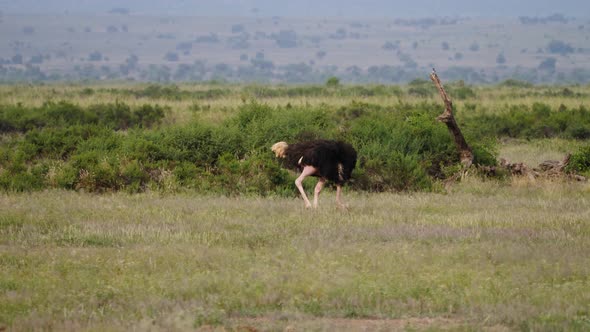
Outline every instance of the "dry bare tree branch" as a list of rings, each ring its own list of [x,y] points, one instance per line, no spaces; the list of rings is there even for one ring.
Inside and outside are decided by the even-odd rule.
[[[459,128],[453,115],[453,108],[452,101],[446,92],[434,68],[429,78],[431,78],[438,90],[445,105],[445,109],[443,113],[437,117],[437,120],[445,123],[450,132],[459,151],[460,155],[460,160],[465,169],[469,168],[472,165],[474,156],[472,150],[467,143],[460,129]]]

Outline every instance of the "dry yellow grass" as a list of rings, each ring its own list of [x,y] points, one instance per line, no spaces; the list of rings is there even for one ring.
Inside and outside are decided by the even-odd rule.
[[[560,139],[553,139],[531,140],[527,141],[513,139],[515,140],[505,140],[500,143],[499,150],[499,158],[503,158],[513,163],[522,162],[532,167],[535,167],[544,161],[551,160],[563,160],[567,154],[577,150],[586,143],[583,141],[575,141]]]

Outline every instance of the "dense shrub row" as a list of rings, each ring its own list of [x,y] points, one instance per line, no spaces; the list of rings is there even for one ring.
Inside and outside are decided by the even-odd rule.
[[[375,85],[364,85],[342,86],[334,85],[329,83],[325,85],[285,86],[277,86],[273,87],[269,86],[248,85],[242,88],[242,94],[257,98],[296,97],[323,97],[336,96],[359,97],[384,96],[401,96],[404,92],[397,86]]]
[[[552,109],[549,105],[541,103],[535,103],[531,106],[525,105],[510,106],[507,111],[497,111],[490,114],[481,113],[470,116],[465,119],[465,126],[482,136],[487,137],[541,138],[547,138],[558,137],[572,139],[586,139],[590,138],[590,112],[584,105],[577,108],[568,108],[562,105],[556,109]]]
[[[142,89],[136,90],[114,90],[111,92],[121,92],[125,95],[130,95],[139,98],[166,99],[172,100],[193,99],[201,100],[204,99],[213,99],[227,96],[231,94],[231,90],[227,88],[212,88],[204,90],[190,91],[180,89],[177,85],[150,85]]]
[[[441,109],[440,103],[426,102],[411,104],[400,102],[392,106],[353,102],[343,107],[334,107],[323,104],[316,106],[271,106],[255,102],[245,103],[231,116],[220,124],[196,121],[183,125],[150,128],[164,116],[164,110],[158,106],[146,105],[133,109],[122,103],[96,105],[85,107],[62,102],[46,104],[36,108],[13,105],[0,107],[0,123],[5,134],[0,142],[0,189],[17,191],[61,188],[99,192],[121,190],[136,192],[147,190],[170,191],[189,189],[201,192],[228,194],[296,195],[293,184],[295,175],[281,168],[270,151],[270,145],[281,140],[289,142],[318,138],[342,139],[352,143],[358,151],[359,159],[351,185],[352,189],[369,191],[432,190],[437,179],[444,179],[457,170],[458,155],[447,129],[435,120]],[[508,111],[491,114],[482,113],[458,118],[475,153],[475,163],[487,165],[495,164],[494,139],[500,136],[523,137],[563,137],[588,138],[590,122],[586,108],[567,109],[563,107],[554,110],[543,104],[535,104],[530,109],[526,106],[512,107]],[[586,172],[590,166],[590,152],[582,150],[572,158],[572,170]]]
[[[420,97],[428,97],[436,95],[437,91],[430,81],[417,79],[409,83],[407,91],[398,86],[378,84],[374,85],[340,85],[329,80],[325,85],[293,85],[279,86],[257,85],[251,84],[236,88],[241,95],[256,98],[269,98],[286,97],[290,98],[303,97],[348,97],[399,96],[408,95]],[[150,85],[141,89],[129,90],[109,89],[110,93],[144,98],[178,100],[187,99],[196,100],[209,99],[216,99],[226,97],[233,93],[231,89],[227,87],[212,88],[193,91],[183,90],[175,85]],[[449,83],[446,88],[457,100],[476,97],[475,91],[461,82]],[[85,89],[84,95],[89,92]]]
[[[157,105],[153,106],[146,104],[140,107],[133,109],[125,103],[118,102],[105,104],[95,104],[86,108],[64,101],[59,102],[48,102],[39,107],[24,106],[20,104],[12,105],[0,105],[0,132],[25,132],[30,130],[49,127],[56,128],[63,128],[76,125],[96,125],[118,130],[134,127],[148,128],[161,121],[165,114],[165,109]]]
[[[401,96],[404,92],[397,86],[375,85],[371,86],[367,85],[341,86],[321,85],[283,86],[254,85],[246,85],[246,86],[234,88],[243,96],[248,96],[253,98],[300,97],[318,97],[339,96],[358,97],[381,96]],[[183,90],[175,85],[151,85],[140,89],[108,89],[109,93],[125,96],[132,96],[138,98],[164,99],[173,100],[193,100],[216,99],[226,97],[234,93],[231,89],[227,87],[211,88],[193,91]],[[87,96],[90,91],[85,89],[80,93]]]
[[[332,77],[323,85],[276,85],[272,86],[252,84],[245,85],[213,84],[201,89],[184,89],[174,84],[151,84],[146,86],[133,88],[97,88],[87,87],[79,90],[78,94],[83,97],[93,95],[97,93],[106,93],[124,98],[140,98],[174,100],[207,100],[231,97],[238,94],[255,98],[269,98],[286,97],[290,98],[303,97],[369,97],[380,96],[389,97],[393,96],[436,97],[438,93],[432,82],[424,79],[415,79],[408,83],[406,88],[394,85],[375,84],[371,85],[342,85],[336,77]],[[531,83],[514,80],[507,80],[496,86],[501,89],[508,88],[512,91],[505,95],[515,98],[533,97],[538,98],[554,97],[575,98],[586,98],[589,94],[575,91],[568,87],[561,88],[555,87],[534,87]],[[445,90],[456,100],[474,99],[478,96],[477,89],[460,81],[445,83]],[[334,79],[337,83],[332,83]]]
[[[42,119],[38,121],[16,121],[10,112],[3,112],[11,128],[24,133],[5,137],[0,147],[0,188],[8,190],[34,190],[46,188],[81,189],[94,192],[121,190],[135,192],[147,189],[169,191],[187,188],[199,191],[228,194],[253,193],[264,195],[275,194],[295,194],[293,183],[294,175],[281,168],[270,151],[270,146],[281,139],[290,142],[321,137],[347,140],[357,148],[360,157],[352,185],[353,189],[372,191],[405,190],[427,190],[432,188],[434,178],[445,178],[445,169],[457,164],[458,158],[446,129],[434,120],[440,106],[432,104],[409,105],[400,104],[394,109],[371,104],[355,103],[337,109],[329,106],[305,107],[273,107],[257,103],[243,104],[234,115],[220,125],[216,125],[200,122],[149,130],[139,122],[121,122],[102,115],[103,108],[128,109],[119,104],[85,109],[66,103],[44,105],[25,117]],[[44,114],[67,114],[71,116],[45,118]],[[25,109],[17,105],[12,108]]]
[[[287,97],[291,98],[300,97],[330,97],[334,96],[359,97],[386,96],[402,96],[406,94],[420,96],[431,96],[437,92],[428,81],[418,80],[420,84],[410,87],[407,92],[398,86],[388,85],[329,85],[296,85],[274,86],[250,84],[243,86],[226,86],[212,87],[200,90],[188,90],[182,89],[176,85],[161,85],[153,84],[141,88],[131,89],[123,88],[97,89],[87,88],[80,90],[79,94],[84,97],[100,92],[126,97],[175,100],[203,100],[224,98],[236,93],[253,98],[268,98]],[[462,87],[463,91],[467,88],[469,96],[474,96],[473,90],[467,87]],[[459,90],[459,99],[464,95]],[[449,84],[450,88],[454,90],[454,84]]]
[[[434,96],[438,93],[430,81],[416,79],[408,84],[408,90],[401,89],[399,86],[385,85],[351,85],[333,86],[328,83],[324,86],[295,86],[273,87],[248,85],[242,89],[244,93],[258,98],[275,97],[308,97],[312,96],[319,97],[337,96],[348,97],[364,97],[383,96],[388,97],[395,96],[400,97],[406,95],[421,97],[429,97]],[[448,84],[446,88],[455,98],[460,99],[472,98],[476,96],[475,91],[461,82]]]

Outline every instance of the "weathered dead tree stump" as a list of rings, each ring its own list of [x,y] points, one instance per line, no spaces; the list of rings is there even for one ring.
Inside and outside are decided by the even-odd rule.
[[[467,143],[462,133],[457,124],[453,114],[453,108],[452,101],[446,92],[434,68],[429,78],[431,78],[438,90],[445,105],[445,109],[442,114],[437,117],[438,121],[445,123],[454,140],[456,146],[460,154],[460,160],[464,170],[468,168],[472,165],[474,156],[472,150]]]
[[[442,114],[437,117],[437,120],[444,123],[447,127],[453,138],[460,155],[460,161],[463,167],[460,171],[446,180],[445,185],[447,188],[456,181],[464,176],[473,163],[474,156],[472,150],[467,143],[462,133],[457,124],[453,114],[453,108],[452,101],[446,92],[434,68],[430,76],[430,77],[438,90],[445,105],[445,109]]]

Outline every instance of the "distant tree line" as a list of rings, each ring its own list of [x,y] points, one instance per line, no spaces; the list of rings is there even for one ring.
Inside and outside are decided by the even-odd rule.
[[[457,18],[446,18],[448,17],[440,18],[432,18],[434,17],[428,18],[429,17],[425,18],[403,19],[399,18],[394,20],[394,25],[407,26],[412,26],[424,28],[424,29],[439,25],[454,25],[460,23],[461,19]]]
[[[560,23],[567,24],[570,20],[563,15],[561,14],[555,14],[545,17],[533,17],[523,16],[519,17],[519,21],[523,24],[541,24],[556,23]]]
[[[81,65],[75,65],[72,70],[66,71],[42,70],[37,63],[42,61],[43,56],[35,57],[24,63],[22,59],[12,59],[7,66],[4,60],[0,61],[0,82],[6,83],[15,82],[26,82],[123,80],[158,82],[180,82],[185,81],[204,82],[208,81],[239,82],[323,83],[331,77],[338,77],[342,83],[406,83],[415,79],[425,77],[431,69],[419,66],[406,54],[399,52],[398,57],[402,65],[374,65],[367,68],[352,66],[341,68],[334,66],[318,66],[303,62],[279,65],[270,60],[264,58],[264,54],[260,53],[250,59],[247,54],[241,65],[231,65],[224,63],[213,64],[205,61],[196,61],[192,63],[148,64],[141,64],[137,56],[131,55],[120,65],[108,65],[90,61]],[[480,69],[464,66],[458,66],[436,69],[448,80],[462,80],[471,84],[480,84],[495,83],[509,79],[515,79],[526,82],[547,84],[556,83],[577,83],[586,84],[590,82],[590,69],[578,68],[566,71],[559,70],[558,59],[550,56],[542,59],[538,66],[530,68],[505,66],[505,56],[500,53],[496,60],[498,67],[492,70],[484,71]],[[177,55],[169,53],[166,57],[175,59]],[[17,66],[12,64],[15,60],[23,64]]]
[[[25,56],[21,53],[26,47],[22,41],[15,40],[10,43],[16,54],[7,59],[0,58],[0,82],[71,80],[132,80],[162,82],[185,81],[272,82],[299,83],[320,83],[331,77],[339,77],[344,82],[405,83],[428,73],[431,65],[419,64],[413,58],[411,53],[419,47],[418,41],[414,41],[410,48],[399,40],[384,41],[379,51],[395,54],[398,65],[375,65],[364,68],[355,66],[341,67],[315,64],[328,62],[329,54],[318,46],[324,38],[337,40],[355,38],[365,38],[366,34],[354,30],[368,28],[360,22],[352,22],[348,26],[337,28],[335,32],[322,36],[300,36],[292,29],[281,29],[277,32],[269,33],[259,31],[249,32],[244,24],[236,23],[229,27],[230,36],[221,38],[215,33],[201,34],[189,40],[179,41],[169,50],[164,50],[161,56],[162,63],[154,64],[141,63],[138,55],[131,55],[121,64],[113,65],[108,56],[97,50],[79,57],[79,62],[75,62],[71,69],[53,70],[44,69],[52,57],[68,59],[67,51],[61,50],[53,54],[34,54]],[[473,83],[493,83],[511,78],[537,83],[563,82],[568,83],[588,83],[590,79],[589,69],[581,68],[568,71],[559,70],[559,62],[572,53],[586,53],[588,49],[576,48],[566,41],[554,39],[538,49],[538,64],[530,67],[515,67],[502,51],[496,51],[496,68],[483,70],[459,65],[460,61],[474,53],[481,52],[485,46],[473,40],[463,51],[445,41],[440,46],[448,60],[457,65],[444,70],[445,78]],[[272,41],[276,47],[286,49],[299,47],[312,43],[317,49],[314,57],[303,62],[278,65],[264,55],[264,51],[257,51],[253,57],[251,50],[251,41],[261,39]],[[200,47],[206,47],[210,43],[222,43],[230,50],[240,50],[239,65],[199,61],[188,64],[184,58]],[[459,18],[422,18],[418,19],[396,19],[393,24],[427,28],[434,25],[449,25],[461,23]],[[542,18],[520,17],[522,24],[552,23],[567,23],[567,18],[557,14]],[[127,32],[127,25],[105,27],[111,33]],[[176,36],[170,33],[160,33],[155,38],[175,40]],[[24,34],[36,34],[36,27],[26,26],[21,29]],[[128,10],[114,7],[109,14],[128,14]],[[92,31],[87,27],[85,31]]]

